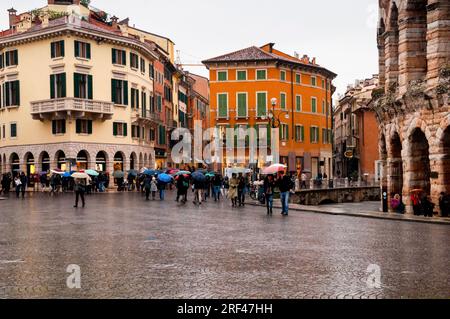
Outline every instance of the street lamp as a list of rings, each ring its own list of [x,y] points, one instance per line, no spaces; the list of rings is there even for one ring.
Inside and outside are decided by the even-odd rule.
[[[290,119],[288,111],[280,111],[280,112],[277,117],[275,114],[275,108],[278,102],[277,98],[272,98],[271,101],[271,105],[272,107],[268,115],[269,125],[270,123],[271,127],[275,129],[280,127],[281,125],[281,115],[282,117],[283,113],[286,120]]]

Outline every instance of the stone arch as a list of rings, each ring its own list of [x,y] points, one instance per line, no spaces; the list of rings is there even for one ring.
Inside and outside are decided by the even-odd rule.
[[[96,155],[95,162],[96,170],[103,172],[107,172],[109,159],[108,154],[106,151],[101,151],[103,150],[99,151],[98,151]]]
[[[445,192],[450,194],[450,124],[443,132],[439,139],[440,143],[439,148],[439,153],[441,157],[439,168],[440,172],[439,173],[439,178],[438,182],[439,184],[439,188],[438,192]]]
[[[28,152],[24,155],[23,161],[25,165],[26,169],[25,170],[27,176],[29,176],[32,174],[36,173],[36,166],[37,162],[33,154],[34,153]]]
[[[387,32],[385,38],[385,57],[386,79],[386,86],[388,89],[392,86],[398,84],[399,68],[399,11],[397,6],[395,2],[392,3],[389,14],[389,18],[387,26]]]
[[[20,168],[20,158],[18,154],[14,152],[10,154],[9,159],[10,171],[15,175],[14,173],[17,173]]]
[[[76,157],[77,168],[78,170],[89,169],[89,165],[91,158],[89,153],[87,150],[81,149],[83,150],[78,151]]]
[[[138,161],[137,156],[135,152],[132,152],[130,155],[130,171],[131,169],[135,170],[138,169]]]
[[[407,186],[405,191],[409,191],[413,189],[422,189],[428,196],[431,192],[431,184],[430,179],[431,175],[430,160],[430,154],[429,152],[430,148],[426,134],[420,128],[416,127],[408,137],[407,144],[408,142],[407,157],[405,160],[407,179]]]
[[[55,154],[55,161],[57,168],[61,169],[62,167],[63,169],[63,164],[65,167],[66,163],[66,153],[62,150],[57,150]]]
[[[390,136],[389,145],[389,155],[388,153],[389,161],[389,172],[388,191],[390,196],[393,196],[397,194],[401,196],[403,195],[404,182],[403,177],[404,173],[402,154],[403,149],[402,142],[400,136],[396,131]]]
[[[42,172],[49,171],[51,168],[51,159],[49,153],[46,151],[42,151],[39,155],[38,159],[38,163],[40,166],[38,169]]]
[[[113,163],[114,171],[125,171],[126,157],[125,153],[121,151],[116,151],[113,157]]]

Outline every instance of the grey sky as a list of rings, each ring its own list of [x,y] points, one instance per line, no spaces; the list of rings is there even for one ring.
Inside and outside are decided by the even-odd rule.
[[[182,62],[187,64],[198,63],[202,60],[254,45],[260,46],[269,42],[276,42],[276,48],[292,55],[295,51],[317,58],[318,63],[338,74],[335,84],[339,93],[343,93],[348,85],[356,79],[369,77],[378,71],[376,40],[377,0],[318,0],[314,1],[302,0],[169,0],[162,1],[143,0],[92,0],[91,5],[122,18],[130,17],[130,24],[145,30],[169,37],[176,43],[176,49],[180,51]],[[2,30],[8,28],[8,18],[6,10],[12,6],[21,12],[45,5],[47,0],[0,0],[0,21]],[[185,67],[190,71],[207,76],[207,71],[202,67]]]

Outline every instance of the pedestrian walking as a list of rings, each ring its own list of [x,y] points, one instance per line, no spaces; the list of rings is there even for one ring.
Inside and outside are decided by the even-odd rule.
[[[159,197],[161,201],[164,201],[165,197],[165,192],[167,184],[159,180],[158,179],[157,185],[159,193]]]
[[[228,198],[230,198],[232,202],[232,207],[237,207],[238,195],[238,191],[239,179],[238,181],[237,176],[234,172],[232,175],[232,177],[229,182],[229,185]]]
[[[264,191],[266,203],[267,211],[267,215],[272,215],[273,213],[273,201],[274,193],[276,185],[273,175],[269,175],[265,178],[264,183]]]
[[[283,172],[279,172],[279,176],[277,181],[277,185],[280,191],[281,197],[282,210],[281,214],[285,216],[288,216],[289,210],[289,198],[290,192],[293,188],[292,181],[289,176],[288,176]]]
[[[14,182],[15,188],[16,196],[18,199],[20,195],[21,185],[22,184],[19,176],[17,174],[14,178]]]
[[[149,201],[150,197],[151,190],[152,186],[152,177],[150,176],[146,176],[144,180],[144,187],[146,200]]]
[[[25,196],[25,193],[29,182],[27,176],[26,176],[23,171],[20,175],[20,180],[21,184],[20,186],[20,190],[22,194],[22,198],[26,197]]]
[[[223,189],[223,194],[222,194],[224,198],[228,198],[229,184],[229,180],[228,176],[226,176],[223,182],[223,186],[222,191]]]
[[[187,179],[182,175],[180,175],[176,181],[177,193],[176,201],[179,202],[179,201],[181,197],[181,201],[184,205],[187,201],[187,192],[189,188],[189,183]]]
[[[212,182],[214,199],[215,202],[220,201],[220,196],[221,190],[223,183],[222,177],[219,175],[215,175]]]
[[[150,191],[151,190],[152,198],[153,202],[155,200],[157,191],[158,191],[158,187],[157,182],[155,177],[153,177],[151,183],[151,187]]]
[[[75,183],[74,187],[76,198],[74,208],[78,208],[78,205],[80,197],[81,197],[82,205],[83,209],[85,206],[85,196],[84,196],[86,189],[86,180],[84,179],[75,179]]]
[[[194,202],[192,202],[196,205],[202,205],[203,189],[204,191],[205,186],[205,182],[204,182],[200,179],[194,179],[193,184],[194,198]]]

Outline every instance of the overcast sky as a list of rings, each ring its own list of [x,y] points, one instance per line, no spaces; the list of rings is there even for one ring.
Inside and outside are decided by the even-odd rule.
[[[130,24],[145,30],[166,36],[173,40],[180,53],[182,62],[186,64],[199,64],[201,60],[217,56],[254,45],[260,46],[269,42],[276,42],[276,48],[292,55],[297,51],[300,55],[307,54],[311,57],[318,57],[316,62],[339,75],[335,82],[339,93],[345,92],[346,86],[358,79],[366,78],[378,72],[376,38],[377,0],[206,0],[166,0],[162,1],[144,0],[92,0],[91,5],[122,18],[130,17]],[[7,9],[13,6],[20,12],[26,11],[45,5],[47,0],[0,0],[0,22],[3,30],[8,27]],[[207,76],[207,70],[202,67],[184,67],[190,71]]]

